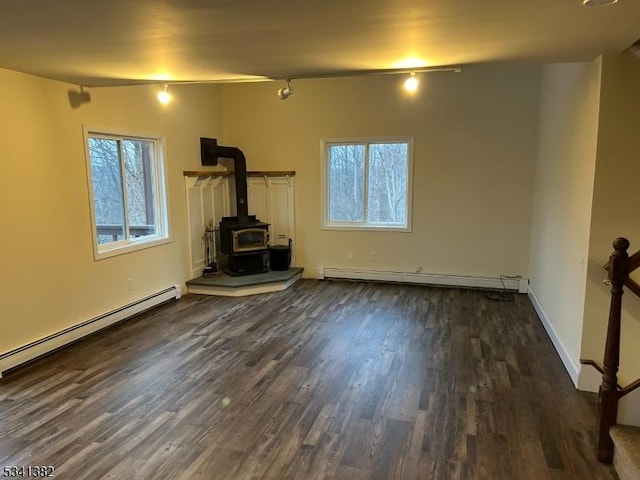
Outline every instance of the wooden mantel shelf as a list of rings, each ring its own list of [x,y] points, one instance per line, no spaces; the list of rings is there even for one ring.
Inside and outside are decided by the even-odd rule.
[[[200,170],[198,171],[183,171],[183,175],[186,177],[223,177],[233,175],[234,172],[230,171],[214,171]],[[290,177],[295,176],[296,172],[294,171],[247,171],[247,176],[252,177],[282,177],[286,176]]]

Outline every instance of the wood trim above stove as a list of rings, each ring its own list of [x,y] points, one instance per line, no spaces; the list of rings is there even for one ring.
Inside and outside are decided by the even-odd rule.
[[[212,171],[200,170],[198,171],[183,171],[183,176],[188,177],[224,177],[229,176],[235,173],[231,171]],[[272,177],[295,176],[296,171],[247,171],[247,176],[252,177]]]

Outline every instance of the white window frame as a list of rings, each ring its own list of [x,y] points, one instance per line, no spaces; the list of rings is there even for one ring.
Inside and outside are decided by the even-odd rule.
[[[331,138],[321,140],[321,173],[322,195],[321,230],[328,230],[388,231],[403,232],[412,232],[412,202],[413,196],[412,192],[413,168],[413,136],[387,136],[382,137]],[[407,143],[407,171],[406,218],[406,225],[397,226],[372,224],[365,221],[361,222],[330,222],[329,217],[329,196],[330,192],[329,177],[329,163],[328,158],[330,145],[365,144],[365,178],[368,178],[368,148],[370,144],[378,144],[381,143]],[[365,180],[364,205],[366,219],[368,204],[368,181]]]
[[[83,125],[83,134],[91,219],[91,224],[94,252],[94,259],[98,260],[136,251],[171,242],[169,232],[168,203],[167,195],[164,140],[163,136],[136,133],[111,128],[95,127]],[[155,220],[156,234],[135,238],[126,238],[122,240],[102,244],[98,243],[98,237],[93,188],[91,161],[89,149],[89,138],[105,138],[117,140],[140,140],[152,142],[154,146],[154,166],[153,170],[154,206],[157,218]],[[125,198],[125,227],[127,225],[126,200]],[[124,184],[122,189],[126,192]]]

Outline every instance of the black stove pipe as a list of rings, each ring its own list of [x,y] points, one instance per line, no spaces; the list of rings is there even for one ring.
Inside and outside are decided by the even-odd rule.
[[[234,170],[236,197],[236,207],[238,224],[250,224],[249,218],[247,199],[247,185],[246,162],[245,156],[241,150],[235,147],[221,146],[217,145],[217,139],[201,138],[201,161],[203,166],[217,166],[219,158],[231,158],[234,162]]]

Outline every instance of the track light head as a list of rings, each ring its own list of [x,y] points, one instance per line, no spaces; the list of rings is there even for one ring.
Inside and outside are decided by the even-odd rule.
[[[162,104],[166,104],[170,102],[171,100],[171,96],[167,90],[168,90],[168,85],[164,84],[163,88],[157,95],[158,101]]]
[[[294,92],[293,88],[290,85],[290,80],[286,80],[287,85],[286,86],[279,89],[278,89],[277,93],[278,97],[282,100],[286,100],[289,96],[293,94]]]
[[[415,93],[417,90],[419,82],[415,75],[415,72],[412,72],[409,77],[405,80],[404,85],[405,90],[410,93]]]

